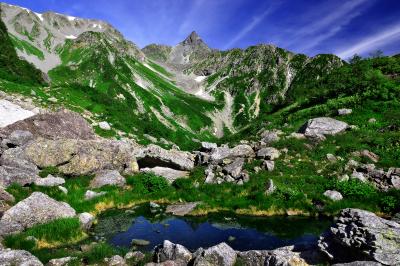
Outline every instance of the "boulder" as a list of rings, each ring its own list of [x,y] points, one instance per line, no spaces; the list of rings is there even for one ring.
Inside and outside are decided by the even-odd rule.
[[[0,221],[0,236],[8,235],[12,233],[16,233],[39,224],[47,223],[54,220],[62,218],[74,217],[76,213],[74,209],[64,202],[59,202],[40,192],[34,192],[27,198],[21,201],[5,212]]]
[[[0,265],[9,266],[18,266],[43,266],[43,264],[37,258],[27,251],[23,250],[19,250],[3,249],[4,250],[0,250]]]
[[[142,149],[138,149],[135,155],[138,161],[139,167],[142,168],[164,167],[170,168],[178,170],[191,171],[194,167],[194,156],[188,152],[173,150],[166,150],[156,145],[152,144]]]
[[[89,230],[92,226],[95,220],[95,217],[91,214],[86,212],[78,215],[79,221],[83,230]]]
[[[326,117],[320,117],[318,118],[310,119],[307,123],[302,126],[299,132],[303,133],[307,136],[324,135],[335,135],[339,133],[343,132],[349,128],[348,124],[344,122],[332,118]]]
[[[324,192],[323,195],[327,197],[333,201],[339,201],[343,199],[343,197],[341,193],[337,191],[332,190],[328,190]]]
[[[261,141],[267,144],[270,144],[279,140],[280,139],[279,134],[281,132],[276,131],[272,131],[266,130],[261,134]]]
[[[41,137],[49,139],[56,139],[60,138],[73,139],[80,139],[87,140],[97,138],[92,128],[86,120],[78,114],[67,110],[62,110],[54,113],[39,114],[21,121],[19,121],[0,130],[0,135],[8,135],[17,130],[28,131],[32,133],[34,137]]]
[[[367,177],[363,174],[364,173],[358,172],[355,170],[354,170],[350,178],[353,179],[357,179],[361,181],[362,182],[367,182]]]
[[[230,157],[242,157],[247,158],[256,156],[251,146],[246,144],[241,144],[236,146],[230,150]]]
[[[166,213],[172,213],[173,215],[180,216],[184,216],[188,214],[196,208],[199,203],[197,202],[191,202],[193,203],[189,203],[175,204],[167,206],[166,211]]]
[[[141,253],[143,252],[138,251],[134,251],[132,252],[133,251],[126,253],[125,257],[124,255],[125,260],[129,260],[137,263],[138,262],[143,261],[141,260],[145,259],[145,254]]]
[[[157,263],[160,263],[168,261],[174,261],[178,260],[184,262],[186,266],[192,259],[192,253],[187,249],[183,246],[178,244],[175,244],[167,240],[164,240],[163,244],[155,248],[155,256],[154,256]]]
[[[193,264],[195,266],[212,265],[227,266],[232,266],[235,264],[237,256],[236,251],[231,248],[230,246],[225,243],[221,243],[217,245],[209,248],[201,252],[199,252],[200,254],[196,256],[196,257]]]
[[[342,115],[348,115],[352,113],[352,109],[348,109],[344,108],[343,109],[339,109],[338,111],[338,115],[344,116]]]
[[[238,256],[243,264],[242,265],[250,266],[257,265],[283,266],[290,266],[294,265],[299,266],[309,266],[308,262],[302,257],[304,252],[303,250],[296,251],[294,246],[289,246],[271,250],[254,250],[242,252],[238,252]],[[310,258],[315,260],[315,255],[311,254],[314,258]]]
[[[261,148],[257,153],[257,157],[263,159],[270,160],[274,160],[280,157],[280,151],[275,148],[271,147]]]
[[[335,155],[331,154],[327,154],[326,157],[328,161],[333,162],[331,163],[337,162],[337,159]]]
[[[375,163],[377,163],[379,161],[380,157],[374,153],[370,151],[366,150],[362,150],[360,153],[361,156],[369,159]]]
[[[233,162],[227,165],[223,168],[223,173],[224,173],[231,176],[236,179],[240,177],[244,164],[244,159],[242,158],[236,158]]]
[[[151,168],[146,168],[140,169],[141,172],[150,173],[154,174],[155,175],[163,177],[171,184],[177,179],[181,178],[185,178],[189,176],[189,172],[187,171],[185,171],[177,170],[165,167],[155,167]]]
[[[43,168],[53,166],[57,166],[61,173],[68,175],[86,175],[93,174],[102,170],[115,170],[129,174],[133,174],[138,172],[138,168],[136,160],[133,154],[135,149],[131,144],[121,141],[116,141],[103,139],[91,140],[81,140],[65,139],[51,140],[39,138],[31,142],[23,148],[24,157],[37,166]]]
[[[227,146],[222,146],[215,149],[213,149],[210,155],[210,160],[213,162],[219,162],[226,158],[229,158],[231,155],[231,151],[229,147]]]
[[[94,178],[91,181],[89,185],[90,188],[100,188],[107,185],[122,187],[126,184],[126,181],[124,177],[120,175],[119,171],[113,170],[103,170],[96,173]]]
[[[65,179],[59,177],[55,177],[51,175],[49,175],[45,178],[39,178],[35,179],[34,183],[36,186],[47,187],[52,187],[59,186],[65,184]]]
[[[109,123],[105,121],[103,121],[98,124],[100,129],[108,131],[111,130],[111,127]]]
[[[337,219],[336,224],[329,229],[327,233],[320,237],[318,245],[321,251],[334,261],[343,262],[349,262],[357,260],[372,260],[387,265],[396,265],[400,260],[400,224],[381,218],[370,212],[357,209],[343,209]]]

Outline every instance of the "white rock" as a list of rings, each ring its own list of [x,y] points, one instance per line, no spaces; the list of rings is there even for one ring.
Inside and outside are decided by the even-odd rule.
[[[341,193],[337,191],[332,190],[328,190],[324,192],[323,195],[329,198],[334,201],[338,201],[343,199],[343,197]]]
[[[87,230],[89,230],[93,224],[94,220],[95,222],[95,217],[91,214],[86,212],[78,215],[78,216],[82,229]]]
[[[100,124],[98,124],[101,129],[103,130],[107,130],[107,131],[111,130],[111,127],[108,122],[104,121],[100,122],[98,123]]]
[[[344,109],[339,109],[338,112],[339,115],[348,115],[352,113],[352,109],[348,109],[342,108]]]
[[[14,123],[18,121],[23,120],[32,116],[36,114],[35,113],[24,109],[19,106],[14,104],[9,101],[5,100],[0,100],[0,128],[1,128]]]
[[[102,196],[106,194],[106,192],[96,192],[89,190],[87,192],[86,190],[85,196],[85,200],[89,200],[94,198]]]

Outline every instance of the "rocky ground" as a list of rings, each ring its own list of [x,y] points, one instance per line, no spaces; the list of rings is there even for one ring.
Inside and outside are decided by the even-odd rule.
[[[103,187],[112,186],[124,191],[128,185],[125,176],[133,176],[139,173],[152,173],[165,179],[168,184],[175,184],[176,180],[188,177],[197,166],[204,170],[202,183],[222,185],[227,183],[242,186],[249,182],[253,172],[274,172],[276,162],[286,157],[289,150],[275,148],[270,145],[282,138],[309,139],[311,149],[324,141],[328,136],[340,134],[353,130],[351,125],[328,117],[312,118],[297,131],[287,136],[280,130],[265,130],[259,133],[259,141],[245,141],[231,148],[227,145],[203,142],[200,150],[192,153],[177,149],[167,150],[155,145],[141,146],[129,140],[111,140],[98,137],[87,122],[78,114],[65,110],[38,114],[0,129],[1,146],[0,153],[0,199],[1,205],[0,236],[6,239],[11,235],[21,233],[29,229],[61,219],[78,218],[82,232],[88,231],[95,220],[95,212],[78,212],[69,204],[52,197],[70,193],[66,187],[67,178],[91,176],[83,197],[86,202],[109,194]],[[400,245],[400,225],[393,220],[385,220],[370,212],[357,209],[343,209],[334,224],[315,245],[285,247],[274,250],[237,252],[224,243],[192,253],[182,246],[165,241],[163,245],[155,249],[150,265],[314,265],[322,263],[353,263],[344,265],[398,265]],[[400,189],[400,168],[379,169],[373,164],[364,164],[350,159],[345,165],[346,173],[336,177],[343,182],[349,179],[355,179],[373,184],[378,190]],[[0,252],[0,265],[43,265],[40,261],[27,251],[2,248]],[[139,252],[129,252],[123,257],[119,255],[104,259],[103,263],[107,265],[130,265],[143,264],[149,258]],[[182,216],[191,213],[201,202],[168,205],[167,212]],[[40,189],[19,201],[12,193],[15,184]],[[375,162],[379,161],[379,156],[368,150],[361,150],[351,155],[355,157],[364,157]],[[68,265],[72,262],[85,265],[72,257],[51,260],[46,265]],[[343,194],[334,190],[327,190],[322,195],[333,201],[343,201]],[[264,194],[273,196],[277,188],[271,178],[262,189]],[[59,176],[51,174],[43,176],[43,169],[56,168]],[[342,159],[327,153],[327,160],[334,162]],[[51,189],[50,197],[39,188]],[[246,167],[258,160],[258,166]],[[84,238],[84,233],[78,237]]]

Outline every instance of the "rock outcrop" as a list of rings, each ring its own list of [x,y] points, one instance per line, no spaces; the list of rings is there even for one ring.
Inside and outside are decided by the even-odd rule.
[[[36,225],[46,223],[56,219],[74,217],[76,213],[74,209],[64,202],[59,202],[40,192],[34,192],[27,198],[21,201],[5,212],[0,221],[0,236],[4,236],[13,233],[20,232]]]
[[[178,261],[183,265],[187,265],[192,259],[192,253],[187,249],[183,246],[178,244],[175,244],[167,240],[165,240],[162,245],[156,247],[154,254],[155,260],[158,263],[160,263],[168,261]]]
[[[343,209],[340,214],[335,225],[329,229],[327,233],[320,238],[319,243],[319,247],[322,252],[328,256],[331,260],[341,262],[349,262],[359,260],[372,260],[387,265],[397,265],[400,261],[400,224],[381,218],[370,212],[357,209]]]
[[[236,251],[231,248],[230,246],[225,243],[221,243],[205,250],[196,251],[197,255],[194,260],[193,265],[199,266],[208,265],[232,266],[235,264],[237,256]]]
[[[143,168],[139,170],[142,172],[147,173],[151,173],[155,175],[163,177],[171,184],[177,179],[181,178],[185,178],[189,176],[189,172],[187,171],[185,171],[177,170],[165,167],[161,167],[157,166],[158,167],[148,168]]]

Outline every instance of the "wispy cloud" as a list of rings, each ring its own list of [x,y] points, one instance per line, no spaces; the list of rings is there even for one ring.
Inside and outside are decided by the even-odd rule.
[[[195,0],[192,6],[189,11],[184,18],[184,20],[182,24],[180,25],[179,29],[179,33],[184,34],[186,34],[188,30],[189,31],[193,30],[193,28],[189,29],[191,27],[192,23],[192,19],[199,10],[200,10],[204,2],[205,4],[205,0]]]
[[[357,0],[353,1],[349,1],[344,4],[340,6],[334,11],[328,9],[329,14],[322,13],[320,17],[305,25],[295,34],[293,39],[288,45],[296,44],[298,50],[303,52],[315,47],[320,44],[324,41],[334,36],[341,31],[343,27],[347,25],[355,18],[361,15],[360,7],[368,1],[366,0]],[[302,43],[304,44],[298,47],[298,43]],[[313,13],[316,11],[314,9]]]
[[[335,53],[340,57],[346,59],[350,57],[356,53],[361,54],[366,52],[373,51],[382,47],[382,48],[391,43],[395,41],[400,41],[400,23],[397,23],[388,27],[384,31],[380,30],[379,33],[376,33],[354,44],[350,47]]]
[[[249,33],[257,26],[270,14],[276,9],[276,6],[271,6],[268,8],[261,14],[253,17],[251,21],[239,32],[225,45],[224,49],[228,49],[230,48]]]

